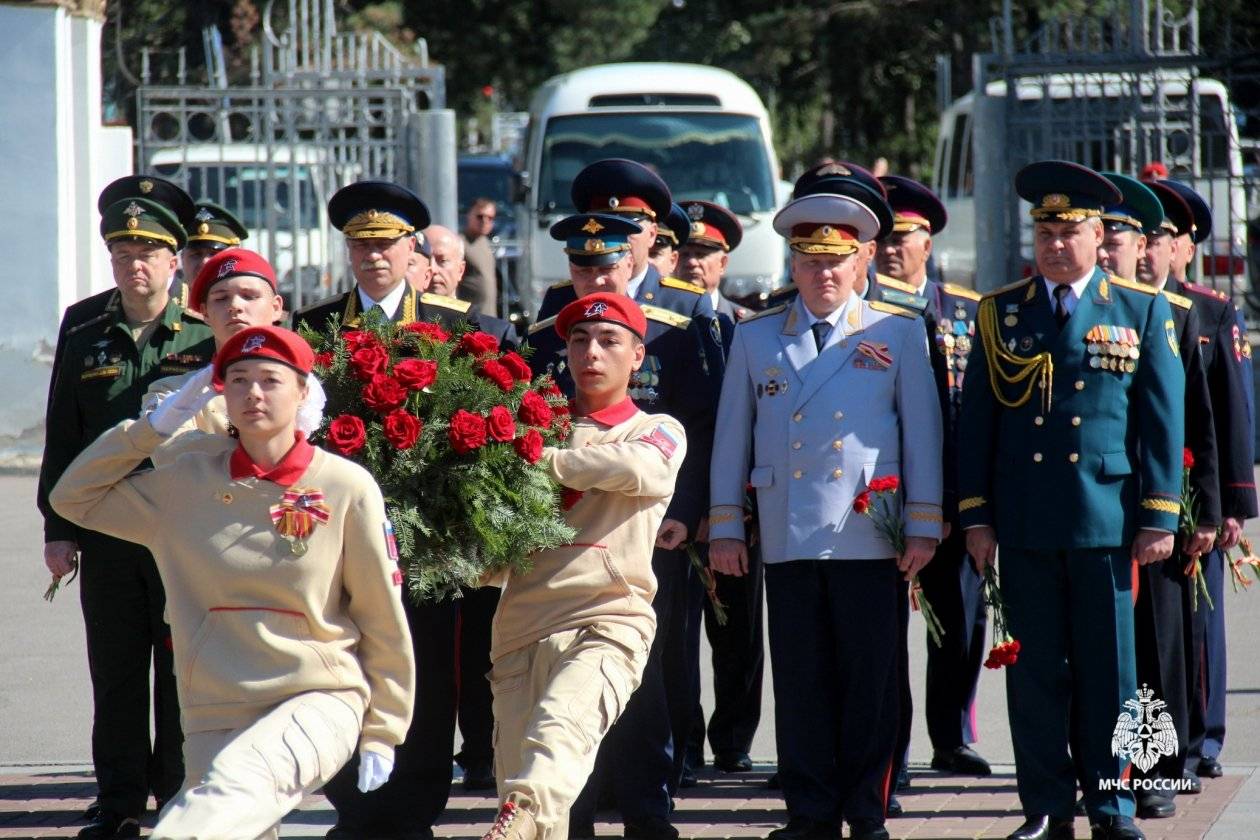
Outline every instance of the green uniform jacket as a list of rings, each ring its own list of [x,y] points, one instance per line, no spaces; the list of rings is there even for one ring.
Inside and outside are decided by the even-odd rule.
[[[59,361],[51,387],[46,423],[46,441],[38,489],[38,506],[45,519],[45,541],[78,540],[79,529],[53,511],[48,502],[48,495],[72,460],[105,430],[140,413],[142,397],[154,380],[199,369],[210,363],[214,354],[214,339],[209,327],[171,300],[144,345],[137,346],[127,325],[119,296],[112,296],[100,314],[68,327],[55,353]]]
[[[1066,326],[1058,329],[1043,278],[1037,276],[986,295],[980,306],[977,351],[971,352],[960,417],[959,508],[961,527],[995,526],[1000,545],[1040,551],[1128,546],[1139,528],[1176,532],[1180,506],[1184,418],[1184,378],[1173,317],[1165,297],[1096,269]],[[1039,385],[1052,378],[1051,400]]]

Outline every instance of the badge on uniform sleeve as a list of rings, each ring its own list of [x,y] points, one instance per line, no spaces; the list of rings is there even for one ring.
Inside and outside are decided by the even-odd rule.
[[[670,459],[677,449],[678,441],[663,424],[658,424],[651,432],[637,439],[655,447],[663,454],[666,459]]]
[[[394,530],[391,521],[387,518],[383,524],[383,528],[387,551],[389,558],[396,563],[399,559],[399,553]]]
[[[1174,321],[1170,319],[1165,321],[1166,338],[1174,356],[1179,356],[1179,348],[1176,336],[1175,325]],[[1237,327],[1235,327],[1235,335],[1237,335]]]
[[[272,521],[280,535],[289,542],[290,551],[294,556],[302,557],[308,550],[307,539],[313,531],[316,524],[327,524],[331,516],[331,510],[325,502],[323,492],[313,488],[299,488],[295,487],[285,491],[280,503],[272,506],[270,510]]]
[[[1232,337],[1233,351],[1237,362],[1241,363],[1247,354],[1244,349],[1244,344],[1239,325],[1235,324],[1232,328]]]

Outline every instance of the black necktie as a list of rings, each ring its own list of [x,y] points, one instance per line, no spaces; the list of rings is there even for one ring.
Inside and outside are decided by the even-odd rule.
[[[817,349],[820,353],[823,348],[832,325],[825,321],[817,321],[811,325]]]
[[[1060,284],[1055,287],[1054,292],[1056,299],[1056,309],[1055,314],[1057,323],[1060,328],[1064,327],[1070,318],[1070,314],[1066,305],[1067,296],[1071,293],[1071,289],[1070,285],[1064,284]]]

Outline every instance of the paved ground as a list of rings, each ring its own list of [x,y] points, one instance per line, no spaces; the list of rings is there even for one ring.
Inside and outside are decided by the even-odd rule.
[[[79,815],[95,793],[89,767],[90,699],[77,582],[48,605],[40,597],[48,581],[39,553],[42,542],[39,517],[34,508],[35,480],[27,475],[0,475],[0,620],[0,837],[74,837]],[[1209,782],[1202,796],[1178,798],[1179,816],[1172,820],[1146,822],[1143,827],[1151,839],[1255,840],[1260,834],[1260,664],[1250,645],[1260,634],[1260,610],[1249,599],[1260,598],[1260,586],[1255,592],[1227,593],[1224,606],[1230,617],[1230,688],[1226,778]],[[990,780],[947,779],[925,770],[930,751],[921,714],[916,716],[911,758],[916,771],[913,791],[903,798],[907,816],[889,823],[894,838],[1002,837],[1020,822],[1011,765],[1013,758],[1005,716],[1004,680],[1000,672],[984,672],[978,701],[979,751],[996,763],[997,774]],[[765,771],[741,777],[711,775],[679,801],[676,822],[684,837],[760,837],[783,820],[782,800],[764,788]],[[491,800],[456,795],[439,834],[460,837],[478,836],[493,816]],[[320,837],[331,823],[329,805],[315,796],[285,822],[284,837]],[[754,745],[754,756],[769,763],[774,757],[773,700],[766,672],[763,722]],[[912,650],[915,700],[921,708],[924,647],[921,624],[916,616]],[[617,836],[618,827],[603,823],[600,835]],[[1260,544],[1260,527],[1254,523],[1249,534]],[[1087,837],[1089,831],[1081,819],[1076,836]],[[709,698],[706,666],[706,706]]]

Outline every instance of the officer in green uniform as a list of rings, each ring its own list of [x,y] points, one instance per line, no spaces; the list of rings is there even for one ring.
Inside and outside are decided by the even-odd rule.
[[[248,231],[240,220],[228,210],[214,203],[203,200],[197,202],[192,222],[186,226],[187,242],[181,254],[181,258],[184,284],[191,285],[205,262],[217,253],[228,248],[238,246],[248,237]]]
[[[1002,588],[1012,632],[1022,647],[1007,676],[1008,704],[1020,799],[1027,819],[1010,840],[1070,840],[1078,774],[1095,840],[1138,840],[1144,836],[1133,823],[1134,798],[1118,786],[1141,733],[1126,727],[1124,714],[1143,701],[1136,693],[1132,590],[1133,566],[1165,561],[1172,553],[1180,509],[1184,382],[1173,317],[1167,299],[1150,288],[1104,274],[1095,263],[1103,239],[1102,208],[1121,202],[1121,192],[1099,174],[1070,162],[1044,161],[1024,167],[1014,179],[1017,193],[1032,204],[1037,275],[984,296],[978,311],[978,346],[971,356],[960,415],[959,520],[977,567],[984,570],[1002,547]]]
[[[61,349],[62,362],[52,386],[37,500],[45,521],[45,561],[53,575],[65,575],[81,555],[81,597],[94,699],[93,762],[99,789],[98,806],[80,838],[139,837],[139,820],[151,790],[160,803],[179,789],[183,776],[178,704],[167,627],[163,620],[164,594],[151,554],[140,546],[76,528],[48,506],[48,493],[72,460],[103,431],[140,413],[142,396],[155,379],[205,367],[215,350],[210,330],[169,297],[168,287],[186,234],[178,219],[161,204],[142,198],[124,198],[105,208],[100,229],[108,247],[117,290],[99,315],[68,327]],[[150,743],[150,661],[154,664],[152,697],[156,734]]]

